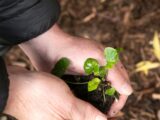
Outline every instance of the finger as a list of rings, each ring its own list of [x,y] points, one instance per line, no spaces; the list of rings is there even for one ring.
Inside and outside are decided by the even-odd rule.
[[[129,82],[129,78],[127,76],[126,72],[124,68],[120,67],[120,63],[118,63],[113,69],[109,70],[107,78],[111,83],[114,88],[121,94],[125,95],[129,95],[131,94],[133,90]]]
[[[71,120],[107,120],[107,117],[91,105],[90,104],[79,99],[75,98],[76,99],[74,104],[71,110]]]
[[[127,71],[121,61],[119,62],[118,62],[116,66],[117,66],[117,67],[121,73],[123,76],[124,74],[124,78],[130,83],[129,77]]]
[[[110,110],[107,115],[109,116],[107,117],[113,117],[122,109],[125,104],[127,100],[128,96],[124,95],[120,95],[119,100],[118,101],[114,101],[114,102],[111,107]]]

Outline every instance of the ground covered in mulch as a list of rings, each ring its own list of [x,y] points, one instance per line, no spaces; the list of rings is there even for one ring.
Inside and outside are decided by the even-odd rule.
[[[160,114],[160,99],[157,99],[153,96],[156,94],[160,95],[160,68],[153,70],[151,70],[147,76],[142,73],[135,73],[135,64],[143,60],[157,61],[157,60],[153,53],[151,43],[153,36],[154,31],[160,31],[160,0],[61,0],[62,12],[59,22],[59,24],[65,31],[74,35],[80,36],[92,39],[100,42],[107,46],[120,47],[125,49],[121,56],[122,61],[125,65],[128,70],[131,80],[132,85],[135,91],[134,91],[133,95],[129,97],[128,101],[124,109],[118,115],[118,120],[158,120],[158,112]],[[23,53],[17,48],[12,49],[7,56],[7,60],[9,64],[27,67],[34,70],[29,61]]]

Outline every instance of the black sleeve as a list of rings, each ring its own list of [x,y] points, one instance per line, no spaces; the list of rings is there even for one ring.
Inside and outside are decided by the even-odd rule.
[[[3,45],[13,45],[18,44],[38,36],[39,35],[46,31],[57,21],[60,11],[60,7],[57,0],[0,0],[0,50],[2,49]]]

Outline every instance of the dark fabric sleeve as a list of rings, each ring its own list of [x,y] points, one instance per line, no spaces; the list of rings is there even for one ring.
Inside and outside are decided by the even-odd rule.
[[[9,81],[7,72],[6,68],[5,63],[2,57],[0,57],[0,115],[1,113],[4,109],[6,105],[8,97],[9,87]]]
[[[33,38],[36,37],[46,31],[57,21],[60,11],[60,7],[57,0],[0,0],[0,50],[2,47],[1,45],[9,45],[7,46],[18,44]]]

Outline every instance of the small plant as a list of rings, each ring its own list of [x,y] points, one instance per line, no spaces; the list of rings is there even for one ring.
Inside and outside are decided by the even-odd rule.
[[[89,80],[82,81],[80,76],[78,79],[79,80],[75,82],[73,79],[72,82],[69,78],[69,80],[66,80],[66,83],[74,85],[87,85],[87,92],[90,93],[97,91],[100,91],[101,95],[102,93],[103,103],[106,103],[107,99],[107,96],[111,97],[117,100],[118,100],[119,95],[117,91],[116,91],[114,87],[112,87],[110,82],[106,80],[108,73],[109,70],[113,68],[115,64],[119,61],[119,52],[123,49],[115,49],[111,47],[106,47],[104,51],[104,55],[106,60],[106,64],[103,66],[101,66],[97,60],[93,58],[89,58],[85,61],[84,66],[84,70],[87,75],[88,79]],[[66,58],[61,58],[57,63],[52,71],[52,75],[53,74],[59,77],[63,77],[64,74],[68,67],[70,63],[70,60]],[[77,79],[76,77],[75,79]],[[81,92],[83,92],[82,90]]]
[[[107,83],[110,87],[106,89],[105,90],[106,82],[106,77],[108,73],[108,70],[112,68],[113,68],[114,65],[118,62],[119,58],[119,50],[109,47],[107,47],[106,49],[105,47],[104,53],[106,60],[106,65],[102,66],[100,66],[97,60],[93,58],[89,58],[85,61],[84,66],[85,73],[88,75],[92,75],[93,77],[88,83],[88,92],[91,92],[97,89],[101,84],[102,89],[103,88],[102,92],[103,90],[104,102],[106,99],[104,94],[106,94],[110,96],[115,96],[116,98],[115,92],[116,94],[116,92],[115,88],[111,87],[111,84],[109,82]]]

